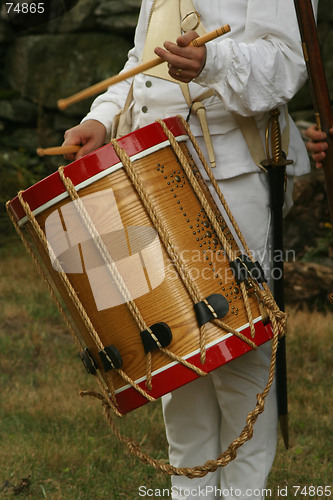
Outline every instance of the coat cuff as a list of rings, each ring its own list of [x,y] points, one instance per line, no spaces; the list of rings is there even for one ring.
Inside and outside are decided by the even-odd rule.
[[[229,40],[224,40],[223,43],[209,42],[206,46],[207,53],[205,65],[199,76],[193,81],[203,87],[209,87],[226,77],[230,62],[232,58]]]

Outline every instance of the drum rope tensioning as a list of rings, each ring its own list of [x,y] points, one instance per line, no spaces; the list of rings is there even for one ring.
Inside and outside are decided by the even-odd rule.
[[[207,216],[212,227],[235,270],[239,269],[246,274],[247,278],[238,282],[242,294],[250,331],[250,338],[218,317],[214,307],[198,288],[182,260],[178,249],[174,244],[137,172],[136,167],[126,151],[117,141],[113,141],[112,145],[146,210],[171,260],[174,265],[193,304],[203,303],[210,313],[209,320],[205,320],[199,326],[200,362],[204,369],[206,347],[205,330],[207,321],[215,324],[226,333],[231,333],[251,349],[258,348],[253,340],[256,332],[251,308],[248,298],[249,292],[266,309],[273,331],[271,363],[267,385],[263,392],[257,396],[257,404],[254,410],[248,414],[245,427],[240,435],[218,459],[194,468],[177,468],[151,458],[141,451],[139,445],[133,440],[122,436],[116,428],[110,413],[111,408],[117,416],[121,416],[113,383],[112,373],[118,374],[136,391],[148,401],[156,399],[148,393],[152,390],[152,350],[146,351],[146,374],[145,378],[146,390],[126,373],[113,357],[114,352],[107,349],[104,342],[80,300],[79,296],[61,265],[56,255],[52,253],[52,249],[44,232],[29,205],[24,199],[24,192],[19,193],[18,198],[26,216],[44,250],[50,257],[66,292],[94,343],[109,363],[111,372],[106,370],[102,377],[99,369],[94,372],[102,389],[102,395],[91,391],[82,392],[81,395],[93,395],[101,399],[107,419],[117,437],[124,442],[134,455],[158,469],[173,475],[185,475],[189,477],[201,477],[220,466],[224,466],[235,458],[238,448],[252,437],[254,423],[264,408],[264,402],[274,378],[275,354],[279,335],[284,334],[285,322],[285,315],[279,311],[265,282],[261,280],[260,285],[251,276],[251,265],[257,266],[225,202],[217,184],[212,175],[186,123],[181,122],[208,174],[236,233],[248,256],[245,260],[232,249],[207,199],[207,195],[201,187],[181,147],[164,122],[159,122],[171,146]],[[126,304],[140,331],[150,336],[155,344],[154,349],[194,372],[196,376],[207,375],[206,371],[173,352],[164,345],[156,335],[153,327],[148,326],[135,300],[131,300],[131,295],[119,272],[94,223],[81,200],[73,183],[65,173],[66,168],[60,167],[59,175],[81,218],[84,222],[92,240],[123,297]],[[31,248],[10,209],[10,202],[7,203],[7,210],[26,248],[35,262],[72,335],[82,351],[84,349],[82,343],[68,319],[38,259]],[[103,377],[107,383],[107,388],[103,383]]]
[[[92,336],[99,347],[104,351],[104,347],[80,300],[76,292],[70,282],[66,274],[61,268],[61,264],[57,258],[53,253],[52,247],[49,246],[45,235],[32,212],[28,204],[22,199],[22,191],[18,195],[20,202],[42,245],[50,254],[50,256],[57,267],[61,279],[76,309],[79,313]],[[84,348],[78,336],[75,332],[61,304],[49,282],[48,278],[42,267],[38,258],[32,250],[19,226],[9,211],[10,216],[15,227],[23,242],[25,247],[32,258],[39,272],[47,286],[52,298],[56,305],[76,343],[79,345],[82,352]],[[150,402],[155,400],[144,391],[131,379],[121,370],[114,367],[118,373]],[[109,378],[112,400],[114,400],[114,393],[112,379]],[[112,403],[112,408],[118,416],[123,416],[117,409],[114,403]],[[113,361],[109,359],[110,363],[113,365]]]
[[[199,376],[204,376],[207,374],[180,357],[175,355],[170,351],[162,346],[154,334],[150,327],[147,326],[134,300],[132,300],[131,295],[124,281],[101,238],[94,224],[79,197],[71,180],[64,175],[62,167],[59,167],[59,174],[72,200],[76,202],[76,207],[81,217],[87,225],[88,230],[92,237],[95,244],[98,248],[108,269],[116,283],[124,298],[127,306],[141,331],[147,331],[152,336],[154,341],[157,343],[159,350],[169,356],[174,360],[185,365],[187,367],[194,370]],[[153,400],[148,394],[141,389],[139,390],[149,401]],[[147,353],[148,365],[150,367],[151,352]],[[151,386],[150,374],[147,374],[148,386]]]

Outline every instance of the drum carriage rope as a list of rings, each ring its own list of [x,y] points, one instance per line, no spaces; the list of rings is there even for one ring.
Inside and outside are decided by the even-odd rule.
[[[19,236],[26,250],[33,262],[37,270],[48,289],[48,291],[52,299],[60,313],[64,321],[67,328],[71,334],[79,349],[83,348],[82,344],[80,340],[76,334],[64,310],[60,301],[56,295],[37,257],[29,244],[20,227],[17,223],[10,208],[10,202],[7,202],[6,206],[8,214],[13,224],[15,229]],[[22,200],[25,203],[22,199],[20,193],[18,193],[21,205],[25,208],[22,204]],[[28,212],[25,210],[26,214]]]
[[[246,423],[238,438],[236,438],[220,456],[201,465],[193,467],[176,467],[153,458],[144,452],[142,450],[138,442],[133,439],[123,435],[117,427],[110,413],[111,407],[107,399],[97,393],[91,391],[81,392],[81,396],[90,396],[98,398],[102,403],[103,410],[109,425],[117,439],[125,445],[126,445],[130,453],[144,463],[149,465],[169,475],[185,476],[189,478],[197,478],[202,477],[211,472],[216,471],[218,467],[223,467],[227,465],[236,458],[237,451],[244,443],[252,438],[253,432],[253,427],[258,417],[264,410],[265,401],[273,382],[275,375],[275,365],[276,353],[278,342],[278,329],[274,328],[274,334],[272,344],[271,360],[267,384],[263,391],[257,395],[257,402],[255,408],[249,412],[246,418]]]
[[[129,291],[123,279],[97,230],[97,229],[84,206],[71,180],[65,176],[63,167],[58,168],[58,172],[71,199],[76,202],[76,207],[79,214],[87,225],[87,228],[103,260],[116,283],[126,302],[126,304],[138,326],[141,331],[146,330],[154,337],[154,334],[146,324],[142,316],[140,311],[132,299]],[[159,350],[175,361],[180,363],[192,370],[199,376],[207,376],[206,372],[167,349],[160,346]],[[132,380],[130,384],[135,388],[150,401],[155,400],[147,393],[136,384]],[[148,387],[151,379],[151,374],[150,353],[148,353],[148,362],[147,364],[149,371],[147,378]],[[123,376],[124,372],[118,369],[117,371]],[[131,380],[126,374],[126,381]]]
[[[188,161],[174,136],[162,120],[157,121],[161,126],[182,166],[193,189],[205,211],[210,221],[228,256],[230,261],[235,260],[237,256],[235,252],[231,248],[226,238],[206,197],[198,183]],[[255,331],[251,308],[248,300],[248,296],[245,283],[241,281],[240,286],[242,293],[251,332],[252,339],[255,335]],[[214,319],[213,322],[223,329],[238,336],[251,345],[253,349],[257,348],[256,344],[232,328],[220,319]],[[199,150],[193,134],[189,137],[195,148]],[[206,163],[202,153],[199,157],[200,161]],[[185,131],[189,132],[189,127],[187,126]],[[187,123],[182,119],[183,123]]]
[[[208,176],[217,195],[220,200],[227,215],[248,257],[254,262],[252,254],[236,221],[231,212],[211,169],[206,160],[188,124],[184,118],[179,116],[190,140]],[[251,284],[254,288],[258,301],[266,308],[273,325],[272,317],[276,318],[276,326],[279,331],[279,336],[283,336],[286,331],[287,314],[279,309],[267,284],[264,282],[261,289],[255,280],[250,279]],[[178,143],[173,135],[162,120],[158,120],[183,166],[195,182],[195,178],[187,165],[188,163]],[[210,215],[211,222],[227,253],[230,259],[233,260],[237,257],[230,247],[226,238],[211,209],[207,206],[207,214]],[[250,324],[251,325],[252,314],[247,297],[247,293],[245,283],[241,283],[241,288]],[[201,193],[193,185],[193,187],[201,202]],[[207,203],[203,198],[202,203],[205,208]]]
[[[171,259],[175,264],[177,270],[188,292],[194,303],[196,303],[202,300],[196,287],[182,263],[179,255],[173,245],[166,229],[156,213],[156,211],[141,181],[131,160],[124,149],[122,149],[116,140],[112,140],[111,142],[116,152],[131,180],[153,223],[154,227],[156,228]],[[257,348],[256,344],[249,339],[244,335],[230,326],[225,324],[223,321],[214,319],[212,322],[217,322],[222,329],[233,334],[255,349]],[[204,351],[204,332],[201,327],[200,338],[200,350]],[[199,200],[203,202],[207,211],[211,210],[206,201],[203,194]],[[188,170],[185,165],[184,171]],[[176,139],[174,140],[178,146]]]
[[[123,296],[132,315],[141,330],[147,330],[153,337],[153,333],[146,324],[140,312],[135,303],[131,298],[130,294],[118,270],[102,240],[94,224],[86,210],[71,180],[65,176],[63,167],[59,167],[58,171],[64,185],[71,199],[76,203],[76,207],[81,217],[84,221],[100,254]],[[193,282],[186,272],[179,256],[175,250],[169,237],[156,214],[147,194],[145,192],[142,184],[136,173],[131,161],[127,154],[119,145],[116,141],[112,141],[113,146],[118,156],[123,164],[150,216],[162,239],[169,254],[176,264],[176,267],[191,296],[195,303],[200,301],[200,296]],[[196,366],[177,355],[168,349],[159,346],[159,351],[190,369],[200,376],[206,376],[206,373]],[[213,320],[223,329],[234,334],[250,345],[254,349],[256,349],[256,344],[243,335],[220,320]],[[117,372],[135,388],[146,397],[148,401],[154,400],[147,393],[133,382],[123,371],[118,369]],[[151,382],[152,364],[151,353],[147,353],[147,364],[146,385],[149,390],[151,387]],[[203,364],[205,360],[205,328],[204,325],[200,328],[200,342],[201,360]],[[96,331],[94,337],[98,334]]]
[[[236,457],[238,448],[251,438],[253,433],[253,426],[259,415],[263,412],[265,399],[273,382],[275,369],[275,358],[278,339],[277,329],[275,328],[275,332],[272,343],[271,363],[267,385],[262,393],[257,395],[257,403],[255,408],[248,415],[246,419],[246,424],[241,433],[217,459],[208,461],[203,465],[190,468],[178,468],[151,457],[142,451],[139,444],[134,440],[128,437],[122,435],[116,426],[110,413],[111,408],[117,416],[122,416],[115,407],[106,393],[104,387],[99,380],[104,396],[93,391],[81,391],[81,396],[91,396],[97,398],[102,401],[103,410],[110,427],[119,441],[126,445],[131,454],[138,458],[143,462],[152,466],[156,469],[161,471],[170,475],[183,475],[190,478],[203,477],[208,473],[214,471],[221,466],[225,466]],[[16,222],[9,208],[9,202],[7,208],[8,212],[19,235],[26,249],[31,257],[49,289],[51,295],[60,307],[59,309],[67,325],[75,340],[80,344],[80,342],[76,335],[51,287],[47,278],[38,260],[31,249],[23,233]],[[49,250],[46,238],[42,230],[30,209],[30,206],[24,201],[21,191],[18,196],[21,204],[23,208],[45,249]],[[275,321],[274,315],[271,321]]]
[[[132,439],[123,436],[116,427],[110,414],[111,409],[115,411],[114,405],[110,400],[108,395],[104,396],[91,391],[80,392],[82,396],[88,395],[96,397],[102,401],[103,409],[109,424],[117,438],[122,442],[126,444],[130,452],[141,460],[157,469],[172,475],[183,475],[192,478],[205,476],[207,473],[215,471],[219,466],[225,466],[236,457],[238,448],[252,437],[253,433],[253,426],[259,415],[263,412],[264,408],[265,399],[269,391],[274,379],[275,367],[275,359],[279,333],[283,331],[282,324],[282,318],[278,316],[278,309],[274,301],[272,302],[269,294],[263,294],[260,289],[255,291],[268,309],[268,314],[272,323],[273,333],[271,361],[268,379],[266,386],[262,393],[257,395],[257,403],[254,410],[250,411],[246,419],[246,424],[239,436],[229,446],[216,460],[210,460],[201,466],[189,468],[178,468],[160,461],[152,458],[141,450],[139,444]],[[29,205],[24,201],[21,193],[19,197],[21,203],[29,220],[33,226],[46,251],[49,251],[48,244],[45,235],[39,225],[31,211]],[[67,276],[63,272],[66,283]],[[66,285],[72,285],[68,282]],[[89,318],[85,318],[90,322]],[[239,332],[234,332],[239,335]],[[24,236],[22,239],[24,243]]]
[[[91,236],[105,264],[116,284],[118,289],[122,295],[129,310],[141,331],[146,330],[149,332],[152,337],[155,337],[152,331],[146,324],[140,312],[132,298],[128,289],[123,279],[102,240],[92,220],[86,210],[71,180],[65,176],[63,166],[58,169],[59,174],[66,189],[72,200],[76,202],[76,207],[81,217],[86,223]],[[146,386],[150,391],[152,387],[152,379],[151,375],[152,371],[152,364],[151,353],[147,353],[147,371]],[[145,391],[145,397],[150,401],[152,400]]]
[[[253,426],[259,416],[264,410],[265,400],[274,380],[276,353],[279,335],[284,333],[285,321],[285,314],[278,315],[279,310],[268,289],[268,293],[262,293],[257,285],[256,293],[268,309],[268,314],[272,325],[273,333],[271,360],[267,384],[263,392],[257,395],[257,403],[254,409],[248,413],[245,426],[240,434],[216,460],[210,460],[201,466],[188,468],[175,467],[170,464],[166,464],[145,454],[136,441],[121,434],[113,422],[108,401],[93,393],[82,393],[82,396],[88,395],[97,397],[102,400],[103,409],[108,422],[114,433],[120,441],[124,443],[132,454],[145,463],[151,465],[156,469],[171,475],[183,475],[191,478],[202,477],[210,472],[214,472],[220,466],[225,466],[236,457],[238,448],[251,438],[253,434]],[[115,139],[112,144],[122,162],[150,216],[153,220],[155,216],[153,208],[131,161],[126,152],[120,147]],[[185,158],[181,161],[183,153],[176,140],[162,121],[161,126],[165,131],[173,148],[177,150],[177,155],[186,173],[189,168]],[[173,252],[173,248],[168,242],[168,236],[157,217],[157,229],[168,252]],[[210,213],[213,225],[219,237],[227,246],[230,256],[233,257],[226,239],[215,219],[214,214]],[[226,325],[220,320],[213,320],[218,322],[221,327],[234,333],[238,336],[242,335]],[[203,206],[207,208],[207,212],[212,212],[207,202],[199,193],[199,198]],[[189,291],[193,289],[190,282],[188,282]],[[243,295],[247,294],[244,284]],[[183,275],[183,270],[180,266],[179,272]],[[174,261],[178,263],[177,254]],[[245,337],[249,344],[251,341]],[[247,249],[250,257],[250,251]]]
[[[137,173],[130,158],[125,150],[118,144],[117,140],[112,140],[111,143],[118,157],[121,161],[128,176],[132,182],[134,187],[142,202],[154,226],[162,240],[165,248],[172,262],[174,262],[177,271],[180,276],[182,281],[185,285],[188,292],[194,303],[201,301],[198,291],[193,282],[189,277],[179,255],[174,246],[158,215],[152,202],[151,202],[142,182]],[[200,329],[200,342],[201,362],[205,363],[205,330],[204,325]],[[207,374],[203,372],[205,376]]]
[[[25,213],[45,251],[50,255],[51,261],[56,263],[60,278],[69,296],[86,327],[89,331],[97,346],[101,350],[103,350],[109,362],[113,365],[112,361],[104,350],[104,346],[99,337],[85,309],[75,291],[66,274],[62,269],[61,264],[55,255],[47,240],[45,234],[34,215],[28,203],[24,200],[22,191],[18,193],[18,198]],[[129,384],[150,402],[155,401],[155,398],[152,397],[130,378],[122,369],[114,368],[115,371]],[[113,402],[113,408],[115,403],[115,396],[111,377],[108,378],[111,386],[111,394]],[[66,326],[70,325],[62,307],[59,310],[66,322]],[[43,276],[43,272],[39,263],[35,257],[34,261],[42,276]],[[79,341],[73,329],[70,326],[70,331],[77,343]],[[50,286],[44,272],[45,279],[50,291]],[[52,299],[56,298],[55,294],[51,293]],[[57,300],[56,300],[57,308],[61,303]],[[24,243],[25,239],[21,231],[22,235],[21,238]],[[119,411],[115,408],[116,414],[120,415]],[[26,242],[25,246],[29,246],[27,242]]]
[[[50,283],[49,279],[33,249],[29,244],[23,232],[14,217],[10,207],[10,202],[7,202],[6,207],[9,216],[17,233],[19,236],[28,254],[34,263],[35,267],[47,288],[51,298],[56,306],[66,326],[74,341],[78,345],[79,350],[83,350],[84,348],[69,319],[60,301],[55,293],[53,288]],[[32,213],[28,204],[24,200],[22,196],[23,192],[19,192],[18,195],[19,200],[29,220],[37,235],[40,235],[41,229]],[[97,381],[101,390],[107,399],[109,399],[109,395],[106,391],[106,387],[102,380],[101,376],[96,372]],[[113,387],[111,383],[110,391],[111,389],[111,401],[110,405],[117,416],[122,416],[114,404],[115,398]],[[61,264],[55,255],[53,255],[54,261],[59,269],[61,269]],[[48,251],[53,251],[49,247]],[[41,238],[38,239],[42,242]]]
[[[240,230],[236,220],[232,214],[217,182],[195,138],[187,122],[181,117],[180,118],[202,164],[217,194],[240,241],[249,258],[254,262],[254,259],[245,239],[241,231]],[[280,336],[284,335],[286,331],[287,314],[279,309],[266,282],[262,283],[263,291],[260,287],[256,286],[256,294],[260,302],[268,309],[272,312],[277,319],[277,324],[280,331]]]

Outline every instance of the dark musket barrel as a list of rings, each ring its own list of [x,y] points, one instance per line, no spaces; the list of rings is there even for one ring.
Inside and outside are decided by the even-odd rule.
[[[326,158],[323,163],[327,196],[332,224],[333,222],[333,140],[329,133],[329,129],[333,126],[333,116],[326,76],[321,55],[315,19],[311,0],[294,0],[295,7],[301,36],[305,62],[306,62],[312,98],[318,128],[327,134],[328,148],[326,152]]]

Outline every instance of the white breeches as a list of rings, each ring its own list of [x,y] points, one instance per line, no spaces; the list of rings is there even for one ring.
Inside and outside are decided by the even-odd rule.
[[[267,343],[254,351],[250,352],[213,371],[208,375],[178,389],[162,398],[164,417],[169,448],[170,464],[177,466],[191,467],[204,464],[207,460],[216,459],[240,433],[245,426],[247,413],[255,408],[256,402],[256,395],[262,392],[267,382],[270,363],[271,345]],[[238,498],[258,500],[264,498],[264,491],[268,475],[274,459],[277,439],[277,411],[275,385],[274,384],[266,400],[264,412],[260,415],[255,425],[253,438],[239,448],[236,459],[216,471],[198,479],[191,479],[181,476],[172,476],[172,499],[193,500],[198,498],[231,500]],[[241,177],[220,182],[220,186],[234,217],[237,221],[251,251],[255,253],[255,258],[260,261],[267,274],[269,274],[269,254],[268,249],[270,229],[270,213],[265,173],[261,174],[248,174]]]

